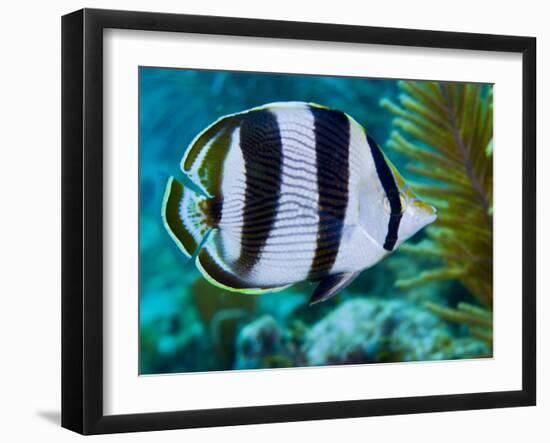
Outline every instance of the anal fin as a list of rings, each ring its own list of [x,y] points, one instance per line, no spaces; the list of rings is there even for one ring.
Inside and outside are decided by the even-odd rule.
[[[204,277],[213,285],[228,291],[249,294],[261,294],[271,292],[277,292],[287,288],[289,285],[278,287],[260,287],[249,280],[248,276],[240,274],[232,262],[226,259],[219,229],[213,229],[201,249],[196,258],[196,266]]]
[[[359,272],[350,272],[348,273],[342,273],[330,275],[321,280],[315,289],[310,299],[310,305],[312,305],[326,300],[335,295],[349,285],[359,274]]]

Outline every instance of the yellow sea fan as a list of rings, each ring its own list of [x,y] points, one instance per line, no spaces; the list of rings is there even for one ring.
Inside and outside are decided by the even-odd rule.
[[[411,185],[418,193],[438,209],[438,221],[427,229],[428,239],[414,245],[402,245],[401,250],[416,254],[439,257],[445,263],[443,267],[426,271],[415,277],[397,282],[399,287],[410,287],[431,281],[459,279],[488,310],[492,310],[493,290],[492,240],[493,236],[492,204],[493,194],[493,123],[492,86],[468,83],[402,81],[398,83],[401,91],[398,104],[385,99],[380,104],[396,116],[393,122],[394,129],[387,143],[388,148],[410,159],[407,169],[413,174]]]

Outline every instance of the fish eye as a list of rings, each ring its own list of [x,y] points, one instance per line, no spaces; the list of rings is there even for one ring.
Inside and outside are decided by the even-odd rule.
[[[407,206],[407,200],[404,195],[400,191],[399,196],[401,209],[401,213],[402,215],[405,211]],[[387,214],[391,214],[391,205],[389,199],[385,195],[383,203],[384,209]]]

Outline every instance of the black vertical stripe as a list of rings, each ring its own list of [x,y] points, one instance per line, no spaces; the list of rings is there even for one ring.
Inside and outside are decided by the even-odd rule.
[[[246,289],[250,287],[247,281],[232,273],[227,271],[217,263],[210,253],[207,248],[203,248],[199,253],[198,257],[202,267],[211,278],[217,282],[234,289]]]
[[[321,279],[330,272],[336,260],[341,241],[345,217],[348,204],[348,187],[350,170],[349,164],[350,124],[348,117],[340,111],[324,109],[312,106],[310,109],[314,118],[314,129],[315,139],[317,179],[319,198],[318,208],[319,222],[317,237],[316,251],[309,272],[308,279],[315,280]],[[328,170],[332,174],[325,174]],[[339,181],[335,183],[334,177]]]
[[[207,218],[207,222],[209,226],[216,227],[218,226],[221,220],[222,213],[223,207],[223,196],[220,190],[219,195],[218,195],[209,200],[206,200],[208,203],[203,210]]]
[[[274,225],[278,210],[281,187],[283,158],[282,157],[282,142],[276,116],[266,109],[247,113],[240,126],[240,145],[244,160],[245,176],[245,198],[243,212],[243,221],[240,256],[234,266],[239,273],[246,275],[260,259],[260,255]],[[254,219],[254,207],[257,206],[258,194],[269,197],[262,205],[263,214],[262,225],[258,226],[257,220]],[[249,234],[254,231],[254,235]]]
[[[402,207],[399,195],[399,191],[391,170],[384,157],[377,143],[367,134],[367,140],[370,148],[377,173],[387,197],[390,205],[390,216],[388,224],[388,228],[383,248],[389,251],[392,251],[398,238],[398,232],[399,226],[402,216]]]

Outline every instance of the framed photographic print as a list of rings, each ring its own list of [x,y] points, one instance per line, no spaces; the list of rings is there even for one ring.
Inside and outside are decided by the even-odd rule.
[[[535,231],[535,38],[184,15],[84,9],[62,17],[63,292],[62,297],[62,426],[84,434],[106,433],[535,405]]]

